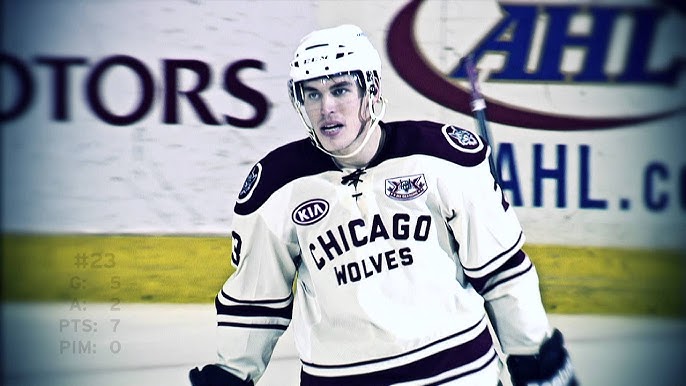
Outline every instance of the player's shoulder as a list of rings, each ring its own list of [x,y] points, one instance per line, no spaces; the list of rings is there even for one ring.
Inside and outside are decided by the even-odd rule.
[[[279,189],[300,178],[317,174],[330,170],[335,170],[335,165],[330,158],[314,147],[309,139],[304,139],[286,144],[271,151],[254,165],[248,174],[238,195],[234,209],[235,213],[245,215],[253,212],[261,206]]]
[[[481,137],[468,130],[452,125],[428,121],[396,121],[383,124],[387,131],[389,139],[388,151],[389,158],[406,156],[415,154],[432,156],[463,166],[475,166],[483,162],[488,156],[488,147]]]

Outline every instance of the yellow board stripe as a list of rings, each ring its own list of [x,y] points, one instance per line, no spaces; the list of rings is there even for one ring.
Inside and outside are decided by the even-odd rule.
[[[536,266],[539,273],[542,296],[547,310],[553,313],[635,314],[681,316],[686,315],[686,252],[682,250],[647,250],[598,247],[579,247],[527,245],[525,249]]]
[[[211,303],[222,284],[233,271],[230,265],[231,241],[229,237],[209,236],[93,235],[16,235],[4,234],[3,239],[2,293],[4,301],[75,301],[167,303]],[[686,252],[682,251],[531,245],[524,247],[535,264],[539,274],[543,299],[547,310],[553,313],[629,314],[686,316]]]

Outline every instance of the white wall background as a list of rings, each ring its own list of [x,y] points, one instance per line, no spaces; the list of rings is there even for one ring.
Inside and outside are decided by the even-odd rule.
[[[386,119],[431,119],[474,128],[471,116],[452,112],[415,92],[394,71],[386,57],[385,42],[389,24],[405,1],[154,1],[43,1],[2,2],[2,51],[27,63],[35,83],[35,101],[19,118],[2,123],[2,225],[5,230],[36,232],[153,233],[228,234],[234,200],[250,167],[270,149],[306,135],[289,103],[286,88],[289,60],[300,38],[313,29],[354,22],[366,30],[384,57],[384,91],[391,103]],[[682,114],[632,127],[574,133],[527,129],[491,124],[495,143],[513,143],[524,204],[516,208],[531,242],[582,245],[685,248],[686,212],[679,202],[684,197],[686,114]],[[483,82],[484,93],[519,107],[589,116],[630,115],[686,105],[686,87],[682,69],[678,85],[671,89],[606,84],[602,87],[580,84],[558,85]],[[255,129],[205,125],[182,101],[181,124],[162,124],[162,59],[193,59],[207,63],[213,71],[212,84],[203,97],[217,119],[226,114],[247,118],[254,112],[250,106],[222,90],[221,75],[226,65],[246,58],[264,62],[264,70],[248,69],[240,72],[242,82],[264,95],[271,103],[267,120]],[[447,72],[501,16],[498,1],[428,0],[419,11],[415,32],[418,46],[437,71]],[[112,126],[97,118],[86,103],[85,84],[90,70],[103,59],[121,53],[142,60],[153,75],[156,89],[153,107],[143,119],[129,126]],[[556,209],[554,183],[544,183],[544,207],[532,207],[532,146],[537,143],[544,144],[546,167],[555,167],[555,145],[564,144],[567,149],[567,206]],[[52,119],[52,72],[34,62],[37,56],[86,57],[89,64],[69,68],[68,122]],[[652,62],[657,67],[686,56],[678,37],[684,35],[684,17],[670,12],[653,45]],[[102,97],[112,111],[127,112],[139,101],[136,79],[125,71],[111,74],[102,85]],[[590,197],[608,200],[606,210],[579,208],[579,145],[590,145]],[[669,176],[653,181],[652,189],[670,196],[665,210],[651,210],[644,205],[646,168],[653,161],[665,166]],[[3,107],[16,97],[17,90],[11,76],[1,70]],[[646,4],[650,1],[605,1],[617,5]],[[630,200],[630,208],[619,206],[622,199]],[[567,2],[540,0],[541,5]],[[617,42],[628,39],[619,31]],[[490,59],[483,66],[498,66]]]

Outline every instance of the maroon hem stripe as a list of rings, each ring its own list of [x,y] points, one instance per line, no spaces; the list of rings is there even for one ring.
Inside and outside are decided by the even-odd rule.
[[[493,344],[490,333],[486,327],[475,339],[459,345],[428,356],[406,365],[369,373],[355,375],[332,377],[317,376],[309,374],[302,369],[301,373],[301,386],[380,386],[403,382],[430,378],[471,363],[487,355]]]

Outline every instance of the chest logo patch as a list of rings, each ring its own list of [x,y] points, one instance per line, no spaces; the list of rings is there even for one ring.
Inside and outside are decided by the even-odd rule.
[[[385,180],[385,194],[389,197],[396,200],[405,201],[414,199],[422,195],[427,189],[427,183],[423,174],[416,174],[418,175],[413,175],[388,179]]]
[[[329,203],[323,199],[312,199],[299,204],[292,213],[292,219],[294,223],[305,226],[314,224],[324,218],[328,214],[329,208]]]

